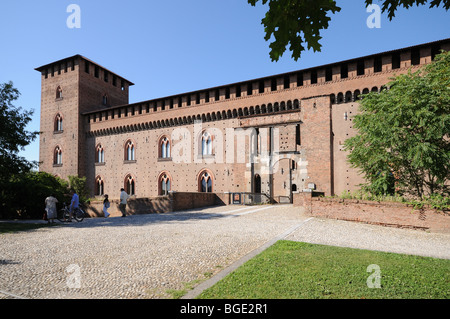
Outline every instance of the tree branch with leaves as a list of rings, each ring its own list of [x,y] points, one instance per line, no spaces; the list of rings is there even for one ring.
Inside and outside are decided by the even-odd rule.
[[[320,31],[328,29],[331,20],[330,16],[341,11],[335,0],[261,0],[263,5],[269,3],[269,9],[262,21],[265,31],[265,41],[273,40],[269,46],[271,50],[269,55],[272,61],[278,61],[285,52],[288,46],[292,54],[292,58],[296,61],[300,58],[303,51],[313,49],[314,52],[320,52],[322,46],[320,43],[321,38]],[[390,20],[394,19],[396,11],[401,7],[408,9],[413,6],[425,5],[429,3],[429,8],[439,7],[442,5],[445,10],[450,9],[450,0],[379,0],[382,4],[382,13],[387,12]],[[255,6],[260,0],[248,0],[248,3]],[[366,7],[373,4],[373,0],[365,0]]]

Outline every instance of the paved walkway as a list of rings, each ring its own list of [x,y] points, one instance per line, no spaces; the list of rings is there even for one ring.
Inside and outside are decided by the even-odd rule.
[[[211,208],[159,215],[145,215],[103,219],[87,219],[83,222],[19,233],[0,235],[0,298],[99,298],[169,298],[168,290],[182,290],[186,283],[203,282],[187,294],[186,298],[193,298],[201,291],[280,239],[418,255],[450,259],[450,234],[427,233],[422,231],[398,229],[348,222],[312,218],[303,214],[301,209],[284,205],[278,206],[238,207],[232,206]]]

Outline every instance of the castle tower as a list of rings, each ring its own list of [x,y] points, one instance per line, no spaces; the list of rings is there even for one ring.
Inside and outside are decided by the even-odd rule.
[[[80,55],[76,55],[35,69],[41,73],[41,104],[39,169],[67,180],[68,176],[85,176],[86,166],[84,119],[82,113],[120,105],[129,104],[129,86],[134,84]]]

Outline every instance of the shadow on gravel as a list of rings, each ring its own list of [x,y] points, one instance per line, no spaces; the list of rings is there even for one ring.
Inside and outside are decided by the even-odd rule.
[[[0,258],[0,266],[3,265],[16,264],[20,264],[22,263],[14,261],[8,260],[1,260]]]
[[[129,215],[125,217],[110,217],[106,218],[102,217],[91,218],[87,218],[80,223],[75,221],[63,223],[58,221],[56,225],[61,227],[82,228],[107,227],[145,226],[151,224],[159,224],[201,220],[217,219],[235,217],[227,213],[226,209],[223,213],[216,213],[207,211],[213,208],[217,208],[217,206],[210,207],[177,212],[166,213],[162,214],[149,214]],[[43,221],[42,227],[48,224]]]
[[[145,214],[129,215],[125,217],[105,217],[85,218],[81,223],[74,220],[71,222],[63,222],[57,221],[53,224],[48,224],[47,221],[40,220],[28,221],[23,220],[17,221],[0,221],[0,230],[3,225],[9,224],[13,228],[23,228],[14,230],[19,231],[35,231],[38,229],[67,227],[80,229],[84,228],[107,227],[129,227],[144,226],[152,224],[163,224],[192,221],[218,219],[238,217],[239,214],[234,215],[233,212],[251,210],[255,208],[254,206],[234,206],[227,209],[226,206],[213,206],[183,211],[158,214]]]

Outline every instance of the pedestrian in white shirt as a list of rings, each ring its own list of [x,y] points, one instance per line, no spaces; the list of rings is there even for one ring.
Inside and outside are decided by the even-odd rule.
[[[122,217],[126,217],[126,208],[127,202],[129,198],[129,196],[122,187],[121,189],[120,198],[119,208],[122,214]]]
[[[52,195],[45,199],[46,210],[47,214],[48,223],[54,223],[54,219],[55,219],[57,214],[56,203],[58,203],[58,200]]]

